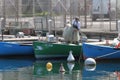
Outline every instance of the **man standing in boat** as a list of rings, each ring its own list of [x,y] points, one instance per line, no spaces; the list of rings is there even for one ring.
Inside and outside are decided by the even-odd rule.
[[[72,25],[73,29],[72,32],[72,37],[73,41],[72,42],[76,44],[79,44],[80,38],[80,34],[79,33],[81,26],[80,22],[78,17],[74,17],[76,18],[72,21]]]

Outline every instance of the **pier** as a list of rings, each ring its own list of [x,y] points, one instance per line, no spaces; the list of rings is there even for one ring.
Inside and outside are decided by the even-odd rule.
[[[107,28],[105,27],[93,26],[95,27],[81,28],[81,32],[85,34],[87,37],[91,39],[91,38],[94,39],[103,39],[101,38],[108,39],[112,39],[118,36],[118,31],[113,29],[116,27],[114,26],[113,26],[110,28],[114,30],[110,30],[110,29],[108,26]],[[56,34],[61,36],[63,31],[63,28],[57,28],[56,30]],[[54,29],[53,32],[55,32]]]

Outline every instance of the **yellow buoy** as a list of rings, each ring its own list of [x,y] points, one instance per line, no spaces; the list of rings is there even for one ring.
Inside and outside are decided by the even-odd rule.
[[[47,71],[51,71],[52,69],[52,63],[50,62],[49,61],[46,65]]]

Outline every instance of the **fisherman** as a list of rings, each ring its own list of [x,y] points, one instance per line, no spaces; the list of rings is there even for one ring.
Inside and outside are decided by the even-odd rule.
[[[77,18],[76,16],[72,22],[72,26],[73,32],[72,30],[72,35],[73,39],[72,37],[73,41],[72,42],[76,44],[79,44],[80,38],[80,34],[79,34],[81,26],[78,16]]]

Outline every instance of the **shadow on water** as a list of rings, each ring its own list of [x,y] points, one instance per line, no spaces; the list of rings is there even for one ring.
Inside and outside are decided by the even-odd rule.
[[[35,60],[35,58],[33,54],[31,55],[3,55],[5,56],[0,55],[0,59],[17,59],[15,60],[20,59],[26,59]]]

